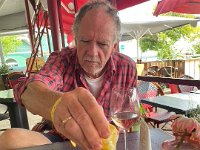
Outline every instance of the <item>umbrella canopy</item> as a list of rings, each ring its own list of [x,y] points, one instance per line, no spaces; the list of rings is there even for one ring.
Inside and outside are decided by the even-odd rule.
[[[147,34],[153,34],[174,28],[182,26],[189,24],[195,27],[196,26],[198,21],[200,21],[199,19],[193,19],[180,17],[162,16],[157,17],[151,16],[143,18],[132,18],[132,19],[128,21],[124,21],[122,17],[122,28],[121,32],[122,36],[122,41],[133,39],[138,39]]]
[[[122,41],[130,40],[132,39],[136,39],[137,43],[137,59],[140,60],[141,60],[141,53],[139,49],[139,42],[140,38],[147,34],[155,34],[159,32],[165,31],[171,29],[189,24],[193,26],[196,26],[198,21],[200,21],[199,19],[192,19],[179,17],[161,16],[157,17],[153,16],[148,16],[150,17],[140,18],[129,18],[129,21],[124,21],[122,17],[122,25],[121,23],[122,28],[121,32],[122,36]]]
[[[159,2],[158,3],[158,4],[154,12],[154,15],[157,16],[160,14],[169,12],[170,11],[171,11],[179,13],[197,14],[200,14],[200,0],[163,0]]]
[[[26,17],[24,0],[0,0],[0,36],[4,35],[28,32],[28,26],[26,21]],[[64,31],[67,35],[71,33],[71,27],[73,23],[75,14],[88,0],[59,0],[57,1],[61,1],[61,11]],[[116,5],[119,10],[127,8],[143,2],[148,1],[149,0],[107,0],[109,1]],[[48,0],[40,0],[43,4],[48,2],[46,1]],[[28,8],[32,10],[30,11],[33,12],[32,5]],[[30,0],[33,1],[35,0]]]
[[[0,36],[3,35],[13,34],[20,33],[28,32],[28,26],[26,22],[25,8],[24,1],[20,0],[0,0]]]

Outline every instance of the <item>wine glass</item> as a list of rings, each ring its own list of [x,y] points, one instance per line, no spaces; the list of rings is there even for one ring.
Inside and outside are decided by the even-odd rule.
[[[129,150],[127,149],[127,145],[126,134],[128,129],[129,129],[139,120],[140,116],[140,112],[138,99],[137,92],[136,88],[126,89],[124,88],[116,89],[117,88],[113,89],[112,90],[110,101],[110,115],[111,119],[118,127],[122,129],[124,133],[125,149],[125,150]]]

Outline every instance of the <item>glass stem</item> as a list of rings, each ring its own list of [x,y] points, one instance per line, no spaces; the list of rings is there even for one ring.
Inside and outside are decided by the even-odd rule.
[[[128,150],[127,145],[127,137],[126,139],[127,136],[126,129],[123,130],[124,134],[124,142],[125,150]]]

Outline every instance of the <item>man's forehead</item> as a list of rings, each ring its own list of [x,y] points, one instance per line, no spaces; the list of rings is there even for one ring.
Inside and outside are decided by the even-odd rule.
[[[113,41],[115,29],[115,25],[113,20],[111,16],[106,11],[104,8],[94,8],[90,10],[83,16],[83,17],[80,22],[79,30],[77,34],[77,37],[80,39],[90,40],[94,38],[94,37],[96,38],[95,40],[106,42],[108,42]]]
[[[90,11],[89,9],[87,13],[86,11],[86,13],[83,17],[82,19],[89,17],[90,17],[94,16],[96,20],[99,20],[99,17],[106,17],[103,19],[109,18],[109,20],[113,20],[112,19],[110,15],[105,9],[106,8],[92,8]]]
[[[113,19],[110,14],[106,13],[104,9],[100,8],[96,9],[93,9],[87,12],[83,18],[81,19],[80,24],[80,25],[87,24],[89,29],[89,25],[91,24],[94,26],[90,26],[90,28],[93,27],[91,28],[95,27],[95,28],[100,26],[97,25],[101,25],[100,29],[101,31],[101,28],[105,27],[109,29],[113,28],[115,25],[115,23]]]

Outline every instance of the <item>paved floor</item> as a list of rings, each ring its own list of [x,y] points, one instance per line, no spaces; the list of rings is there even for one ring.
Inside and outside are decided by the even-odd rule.
[[[29,126],[29,127],[31,130],[33,126],[37,124],[37,123],[41,121],[42,117],[38,116],[39,115],[34,115],[28,111],[27,111]],[[10,122],[7,118],[7,120],[0,121],[0,129],[3,129],[10,128]],[[4,108],[0,106],[0,111],[1,109],[0,113]]]

